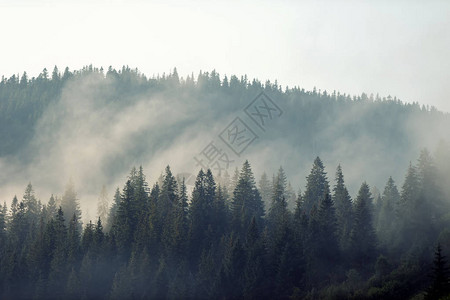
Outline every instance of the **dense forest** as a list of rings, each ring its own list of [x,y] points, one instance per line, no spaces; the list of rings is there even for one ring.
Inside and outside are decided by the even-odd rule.
[[[122,190],[117,189],[111,206],[103,191],[98,200],[98,220],[81,225],[81,211],[74,186],[70,183],[62,197],[51,197],[45,205],[36,198],[31,183],[27,186],[21,200],[14,198],[10,207],[5,203],[0,210],[0,290],[2,299],[283,299],[436,299],[450,295],[449,276],[445,258],[450,249],[450,203],[443,193],[438,178],[445,170],[433,163],[433,159],[425,149],[416,163],[409,166],[400,189],[390,177],[382,194],[374,198],[367,183],[363,182],[355,199],[351,198],[346,187],[342,167],[338,166],[333,184],[329,181],[320,157],[315,158],[303,193],[299,193],[294,210],[288,208],[287,179],[282,167],[270,181],[265,174],[256,182],[249,162],[245,161],[240,171],[231,178],[215,178],[210,170],[199,170],[192,193],[188,195],[184,178],[176,178],[168,165],[163,177],[150,188],[142,168],[132,169]]]
[[[236,162],[227,170],[230,175],[247,159],[252,162],[255,173],[259,175],[266,171],[274,172],[282,164],[295,192],[307,182],[299,169],[307,169],[316,156],[322,157],[326,165],[336,167],[339,163],[346,166],[347,184],[351,195],[356,195],[361,181],[365,180],[380,189],[384,184],[384,178],[391,176],[398,181],[402,180],[404,167],[426,147],[433,153],[441,139],[449,140],[450,116],[431,107],[425,107],[415,103],[405,103],[394,97],[365,94],[354,96],[339,92],[316,89],[308,91],[300,87],[283,87],[277,82],[263,82],[243,76],[221,76],[215,71],[180,77],[175,69],[169,73],[148,77],[137,70],[127,67],[117,70],[110,68],[106,70],[88,66],[80,70],[71,71],[67,68],[61,71],[56,67],[51,71],[44,70],[36,77],[30,77],[25,73],[2,78],[0,82],[0,150],[0,199],[9,201],[28,181],[32,181],[47,199],[51,193],[61,193],[70,177],[84,189],[80,193],[83,205],[86,199],[95,200],[102,185],[106,185],[110,191],[119,186],[132,165],[143,165],[149,178],[157,178],[168,163],[179,172],[188,172],[196,176],[198,169],[193,158],[236,117],[240,117],[250,125],[251,120],[245,119],[244,108],[262,91],[276,103],[284,113],[262,131],[255,125],[253,129],[258,137],[240,157],[229,157]]]
[[[0,215],[0,299],[363,299],[446,299],[450,297],[449,274],[446,257],[450,256],[450,147],[447,141],[450,116],[433,108],[403,102],[395,98],[364,94],[356,96],[318,90],[306,91],[300,87],[282,88],[277,82],[250,80],[245,76],[220,77],[215,71],[180,78],[177,71],[148,78],[137,70],[125,67],[118,71],[110,67],[107,71],[90,66],[77,71],[43,70],[39,76],[16,75],[0,80],[0,197],[25,190],[22,197],[1,198]],[[254,128],[259,138],[221,175],[210,169],[189,168],[195,179],[190,184],[183,175],[197,153],[236,116],[245,117],[242,110],[262,91],[277,103],[283,115],[262,131]],[[91,221],[83,206],[97,210]],[[328,175],[322,157],[336,174]],[[111,199],[107,192],[119,185]],[[48,199],[34,190],[48,191]],[[86,196],[95,194],[96,202]]]

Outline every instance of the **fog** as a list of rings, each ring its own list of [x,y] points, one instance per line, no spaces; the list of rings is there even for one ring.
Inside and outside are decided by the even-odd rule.
[[[294,109],[296,100],[274,99],[282,111],[282,115],[270,121],[263,132],[249,119],[243,110],[258,94],[230,104],[233,108],[226,111],[213,94],[210,102],[201,101],[179,89],[169,92],[137,92],[132,95],[117,95],[117,82],[95,73],[70,79],[63,88],[59,101],[51,103],[37,123],[31,143],[21,152],[27,154],[9,156],[0,158],[0,200],[10,202],[14,195],[21,197],[28,182],[32,183],[38,197],[43,203],[47,202],[51,194],[62,195],[69,180],[73,180],[85,217],[95,218],[97,199],[104,184],[111,198],[118,186],[121,190],[132,167],[143,166],[150,186],[157,181],[166,165],[170,165],[174,173],[197,174],[200,167],[194,159],[211,141],[229,155],[230,162],[227,171],[232,176],[236,167],[240,169],[244,160],[249,159],[258,181],[264,171],[269,175],[276,173],[280,165],[284,168],[295,191],[303,190],[314,158],[319,155],[324,162],[329,180],[333,185],[337,165],[341,164],[350,193],[355,196],[360,184],[365,181],[381,190],[389,176],[393,176],[398,185],[402,184],[409,161],[415,162],[421,149],[427,147],[432,153],[440,140],[449,138],[447,130],[449,121],[446,115],[430,120],[427,113],[409,115],[399,128],[392,125],[390,133],[373,134],[381,127],[376,124],[368,124],[366,129],[356,128],[364,124],[374,105],[352,104],[349,109],[333,115],[331,106],[319,113],[319,118],[307,128],[294,128],[291,122],[301,112]],[[247,147],[240,156],[235,155],[218,136],[236,116],[240,118],[257,134],[257,139]],[[396,143],[408,142],[408,151],[399,153],[398,149],[405,149],[395,144],[391,145],[378,137],[395,136],[395,131],[402,132],[404,141],[392,141]],[[355,131],[354,136],[342,135],[342,131]],[[311,136],[301,141],[295,137]],[[114,98],[128,99],[124,103]],[[320,120],[324,118],[330,118],[331,122]]]

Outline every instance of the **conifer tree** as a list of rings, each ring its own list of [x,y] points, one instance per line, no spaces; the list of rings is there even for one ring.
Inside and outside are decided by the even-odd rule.
[[[352,260],[354,264],[360,267],[365,265],[370,266],[370,263],[374,261],[376,254],[376,250],[377,242],[375,232],[373,225],[372,212],[372,197],[368,185],[364,182],[361,186],[355,203],[354,214],[354,222],[350,237]]]
[[[108,233],[110,231],[115,219],[116,218],[118,209],[120,205],[121,200],[121,196],[119,188],[117,188],[114,195],[113,202],[109,211],[107,222],[105,228]]]
[[[74,186],[72,181],[69,181],[64,194],[61,200],[61,206],[62,210],[66,216],[71,216],[74,214],[76,215],[78,223],[79,223],[79,231],[81,231],[82,224],[81,221],[81,212],[79,204],[79,200],[77,197]],[[66,220],[66,227],[68,224],[69,220]]]
[[[318,205],[320,199],[322,199],[323,195],[330,193],[328,180],[327,179],[323,164],[320,158],[316,157],[314,161],[312,169],[310,173],[307,177],[307,183],[304,196],[303,197],[304,202],[303,207],[306,214],[309,215],[314,204]]]
[[[255,217],[258,226],[263,226],[264,208],[258,189],[257,190],[254,178],[249,162],[245,161],[242,168],[237,185],[233,193],[233,198],[231,208],[232,228],[240,237],[244,238],[253,216]]]
[[[353,214],[352,207],[352,201],[344,182],[344,178],[341,166],[338,165],[336,173],[336,183],[333,189],[333,201],[335,209],[336,215],[337,234],[339,242],[341,249],[348,249],[349,244],[350,234],[352,227]]]
[[[212,239],[211,234],[214,226],[212,216],[213,206],[215,195],[215,183],[210,170],[208,170],[206,174],[201,170],[200,170],[197,177],[194,189],[192,193],[192,199],[189,211],[189,235],[191,264],[192,263],[196,265],[199,257],[203,250],[211,247]]]
[[[444,297],[450,295],[450,287],[449,268],[447,265],[447,261],[445,257],[442,253],[441,247],[440,243],[436,248],[434,260],[433,264],[432,283],[430,287],[428,288],[425,299],[444,299]]]
[[[25,206],[26,214],[28,219],[31,224],[37,224],[39,218],[40,210],[37,199],[36,199],[32,185],[30,182],[27,186],[22,200]]]
[[[399,224],[398,228],[399,236],[397,243],[399,248],[405,251],[410,250],[413,245],[415,246],[419,243],[416,230],[420,229],[417,223],[422,217],[423,212],[418,210],[420,199],[420,194],[419,181],[416,168],[411,164],[410,164],[402,187],[399,206],[397,216],[398,216]]]
[[[47,221],[52,218],[55,217],[56,214],[58,209],[55,197],[54,198],[53,193],[50,198],[46,207],[47,213]]]
[[[398,223],[396,211],[398,211],[398,207],[400,202],[400,195],[393,179],[389,177],[382,195],[382,203],[380,212],[378,217],[376,229],[379,240],[382,247],[387,248],[395,243],[397,227]]]

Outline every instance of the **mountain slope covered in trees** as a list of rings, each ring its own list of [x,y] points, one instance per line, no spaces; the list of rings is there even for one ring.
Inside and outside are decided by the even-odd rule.
[[[406,104],[394,98],[362,95],[352,97],[335,92],[282,88],[276,83],[233,77],[220,77],[215,71],[181,79],[175,70],[170,74],[150,78],[125,66],[121,71],[86,68],[75,72],[54,70],[51,75],[45,70],[36,78],[29,79],[26,74],[4,78],[0,83],[0,239],[0,297],[23,299],[166,299],[238,298],[259,299],[435,299],[449,295],[447,259],[450,252],[450,148],[448,141],[449,115],[417,104]],[[221,172],[213,165],[201,168],[197,155],[228,154],[225,169]],[[240,121],[253,136],[241,138],[232,133]],[[233,150],[227,136],[249,144]],[[256,114],[245,113],[258,100],[264,95]],[[128,170],[132,165],[144,165],[138,169]]]
[[[319,155],[326,159],[325,163],[333,169],[340,163],[346,166],[348,187],[352,195],[356,195],[362,178],[380,189],[386,176],[391,176],[397,181],[402,179],[402,169],[425,147],[434,152],[440,140],[448,140],[449,115],[430,108],[401,102],[397,98],[368,95],[352,96],[333,91],[306,91],[298,87],[283,88],[277,83],[250,80],[245,76],[220,76],[214,71],[180,78],[175,70],[169,74],[149,78],[136,70],[125,67],[118,71],[110,68],[106,71],[91,66],[72,72],[67,68],[61,73],[56,67],[51,74],[45,69],[37,78],[28,78],[26,74],[3,77],[0,86],[0,167],[4,170],[0,175],[0,196],[9,198],[30,180],[40,187],[40,193],[46,197],[55,192],[61,193],[70,178],[84,187],[82,205],[86,199],[95,199],[104,184],[110,191],[121,183],[130,165],[143,165],[155,179],[169,162],[179,172],[197,173],[200,167],[193,158],[212,141],[230,156],[231,163],[227,171],[230,176],[245,159],[257,162],[253,167],[258,175],[264,171],[272,173],[282,165],[290,178],[290,183],[296,191],[306,183],[299,170],[309,169],[309,162]],[[241,118],[259,137],[239,156],[235,155],[220,139],[219,135],[235,117]],[[262,91],[279,106],[282,114],[262,130],[245,115],[244,110]]]
[[[281,167],[266,191],[257,184],[249,162],[245,161],[237,177],[231,181],[215,178],[210,169],[198,171],[193,192],[188,196],[184,178],[177,180],[168,165],[159,183],[148,184],[142,168],[132,169],[122,190],[117,192],[105,219],[81,225],[76,193],[70,184],[61,200],[52,197],[45,205],[37,200],[31,183],[27,186],[21,201],[15,198],[9,208],[6,203],[0,207],[0,296],[6,299],[209,299],[400,299],[436,299],[450,294],[448,269],[445,257],[450,251],[450,200],[442,197],[442,186],[436,181],[443,167],[434,165],[432,157],[424,150],[416,163],[408,168],[403,184],[398,188],[392,177],[388,179],[383,194],[375,201],[368,184],[363,182],[355,199],[348,197],[342,168],[338,166],[334,180],[329,180],[319,156],[314,161],[304,193],[299,194],[293,210],[288,209],[287,177]],[[104,201],[99,198],[99,216]],[[269,197],[270,203],[265,205],[262,197]]]

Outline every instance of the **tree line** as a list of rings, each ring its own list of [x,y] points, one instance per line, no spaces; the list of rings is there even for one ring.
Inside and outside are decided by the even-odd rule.
[[[440,173],[430,154],[424,149],[416,164],[410,164],[400,191],[391,177],[380,195],[363,181],[355,199],[351,198],[346,187],[342,167],[337,167],[334,182],[330,184],[322,160],[317,157],[308,176],[304,192],[293,193],[282,168],[269,181],[265,173],[257,183],[248,160],[232,177],[214,177],[211,170],[200,170],[190,194],[183,178],[176,178],[168,165],[159,181],[149,186],[142,168],[132,169],[123,188],[117,189],[109,208],[105,188],[101,192],[97,221],[82,224],[79,202],[73,184],[69,184],[62,197],[52,196],[45,205],[36,198],[31,183],[26,188],[21,201],[14,197],[9,208],[6,203],[0,207],[0,290],[2,299],[280,299],[404,299],[419,295],[433,300],[450,294],[445,256],[450,239],[449,203],[437,180]]]

